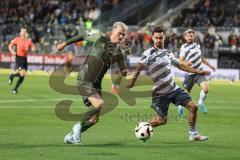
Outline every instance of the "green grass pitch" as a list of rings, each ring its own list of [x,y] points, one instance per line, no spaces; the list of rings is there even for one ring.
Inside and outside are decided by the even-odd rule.
[[[73,106],[70,110],[74,113],[79,113],[85,110],[80,97],[76,95],[68,95],[59,93],[51,89],[48,82],[49,77],[45,76],[33,76],[29,75],[20,89],[18,95],[11,94],[11,87],[7,83],[7,74],[0,75],[0,160],[55,160],[96,160],[100,159],[143,160],[165,159],[172,160],[203,160],[212,159],[221,160],[228,159],[235,160],[240,159],[240,83],[229,84],[228,82],[211,82],[209,95],[205,103],[208,108],[208,115],[198,114],[198,129],[200,133],[208,135],[210,139],[205,142],[188,142],[188,125],[185,118],[181,118],[177,117],[177,109],[171,104],[169,114],[169,121],[167,125],[155,128],[153,137],[145,143],[135,138],[134,129],[136,124],[139,119],[145,121],[154,114],[153,110],[149,107],[151,103],[151,97],[139,98],[136,99],[137,103],[134,107],[130,107],[123,101],[119,98],[119,104],[113,111],[101,117],[99,123],[82,135],[83,146],[63,144],[63,137],[68,133],[75,122],[60,120],[55,114],[54,109],[56,104],[62,99],[70,99],[74,100]],[[110,80],[105,79],[103,85],[104,91],[110,91],[111,85]],[[192,93],[192,97],[197,101],[200,87],[195,86]],[[71,77],[66,80],[68,84],[74,84],[76,78]],[[141,88],[147,90],[152,87],[149,85]]]

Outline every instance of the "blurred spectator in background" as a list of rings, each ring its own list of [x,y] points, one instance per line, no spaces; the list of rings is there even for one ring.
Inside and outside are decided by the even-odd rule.
[[[218,57],[218,54],[219,48],[222,44],[223,46],[223,40],[220,34],[216,32],[215,35],[215,39],[213,53],[213,57],[216,58]]]
[[[144,34],[143,38],[144,40],[144,48],[150,48],[152,42],[152,38],[150,32],[148,31],[147,30]]]
[[[222,26],[229,27],[239,27],[240,25],[240,18],[237,7],[233,8],[225,6],[231,5],[231,1],[219,0],[200,0],[199,3],[195,4],[193,8],[191,8],[183,9],[181,13],[175,18],[173,20],[172,26],[175,27],[207,27],[214,26],[218,27]]]
[[[207,31],[204,36],[203,42],[204,48],[204,53],[203,53],[205,57],[212,57],[213,49],[214,49],[215,37],[209,33]]]
[[[72,51],[68,51],[68,53],[66,55],[66,62],[64,64],[64,73],[67,74],[71,73],[71,72],[73,68],[72,67],[72,63],[74,56],[73,57],[73,52]]]
[[[3,0],[0,4],[0,25],[3,25],[0,28],[0,40],[8,43],[14,37],[21,26],[25,26],[29,28],[33,42],[38,46],[37,43],[42,43],[43,41],[45,47],[43,47],[41,52],[49,53],[51,50],[51,46],[55,39],[67,39],[67,36],[75,36],[72,34],[77,34],[78,31],[75,26],[83,26],[82,23],[85,23],[87,30],[92,28],[93,21],[97,20],[102,13],[108,9],[110,9],[118,4],[122,0],[37,0],[39,1],[31,0]]]
[[[237,35],[233,30],[228,37],[228,44],[230,45],[231,49],[232,52],[236,52],[238,44],[239,44],[239,39]]]
[[[122,0],[40,0],[36,1],[32,0],[3,0],[0,4],[0,42],[0,52],[8,52],[7,45],[10,41],[17,33],[18,29],[22,26],[28,26],[33,41],[36,46],[36,53],[51,53],[54,49],[54,43],[56,39],[60,40],[64,40],[87,31],[90,32],[93,30],[93,25],[103,13],[109,9],[113,9],[117,11],[119,4]],[[199,0],[193,7],[184,9],[173,19],[172,26],[175,27],[199,27],[199,32],[206,31],[210,26],[225,27],[221,29],[228,30],[230,29],[227,27],[240,27],[240,18],[239,9],[236,7],[229,7],[229,3],[234,2],[232,1],[239,2],[235,0],[228,1],[224,0]],[[234,52],[239,44],[239,38],[236,33],[232,33],[227,37],[221,37],[218,33],[212,35],[208,33],[202,37],[195,40],[203,46],[206,56],[217,57],[219,45],[230,45]],[[127,38],[131,45],[131,51],[132,55],[137,56],[141,55],[143,50],[150,47],[152,42],[151,34],[149,32],[157,25],[149,21],[147,24],[148,30],[142,33],[136,30],[128,33]],[[170,49],[172,49],[176,56],[178,54],[179,48],[183,42],[183,38],[180,30],[177,32],[169,33],[166,45]],[[89,46],[89,42],[83,41],[78,44],[70,46],[65,51],[71,51],[75,54],[82,54],[87,53]],[[181,3],[177,0],[175,0],[176,3]],[[174,2],[169,0],[168,2]]]

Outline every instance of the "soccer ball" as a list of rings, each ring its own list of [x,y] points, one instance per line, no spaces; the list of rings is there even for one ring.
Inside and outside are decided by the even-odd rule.
[[[151,125],[147,122],[141,122],[139,123],[138,123],[135,129],[135,134],[138,139],[145,141],[149,139],[150,139],[150,138],[153,134],[153,129]]]

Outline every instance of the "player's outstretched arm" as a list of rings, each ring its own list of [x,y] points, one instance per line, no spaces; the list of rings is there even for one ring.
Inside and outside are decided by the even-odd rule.
[[[144,65],[140,63],[137,65],[136,71],[135,69],[132,79],[129,80],[127,84],[123,85],[127,88],[132,88],[133,87],[135,83],[138,78],[139,75],[141,71],[144,67]]]
[[[184,63],[180,63],[178,67],[178,69],[183,70],[181,71],[186,71],[186,72],[199,74],[208,75],[211,73],[208,71],[195,69],[191,67]]]
[[[216,70],[214,66],[212,66],[203,56],[201,57],[202,63],[206,65],[214,71]]]
[[[84,40],[84,39],[86,35],[80,35],[73,37],[66,41],[62,43],[58,44],[57,45],[57,53],[58,53],[64,49],[67,45],[78,42]]]

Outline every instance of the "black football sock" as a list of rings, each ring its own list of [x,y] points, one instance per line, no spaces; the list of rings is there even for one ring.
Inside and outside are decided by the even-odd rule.
[[[97,113],[101,111],[100,110],[99,108],[96,108],[92,106],[91,105],[85,113],[84,113],[80,119],[81,128],[81,132],[84,132],[85,131],[95,124],[94,122],[89,121],[90,118]]]
[[[82,121],[81,123],[80,121],[81,127],[81,133],[82,133],[88,129],[95,124],[95,123],[88,121]]]
[[[12,74],[14,79],[15,76],[16,77],[20,77],[20,73],[18,72],[14,74]]]
[[[24,79],[24,77],[20,77],[17,82],[15,87],[14,90],[17,90],[22,83]]]

